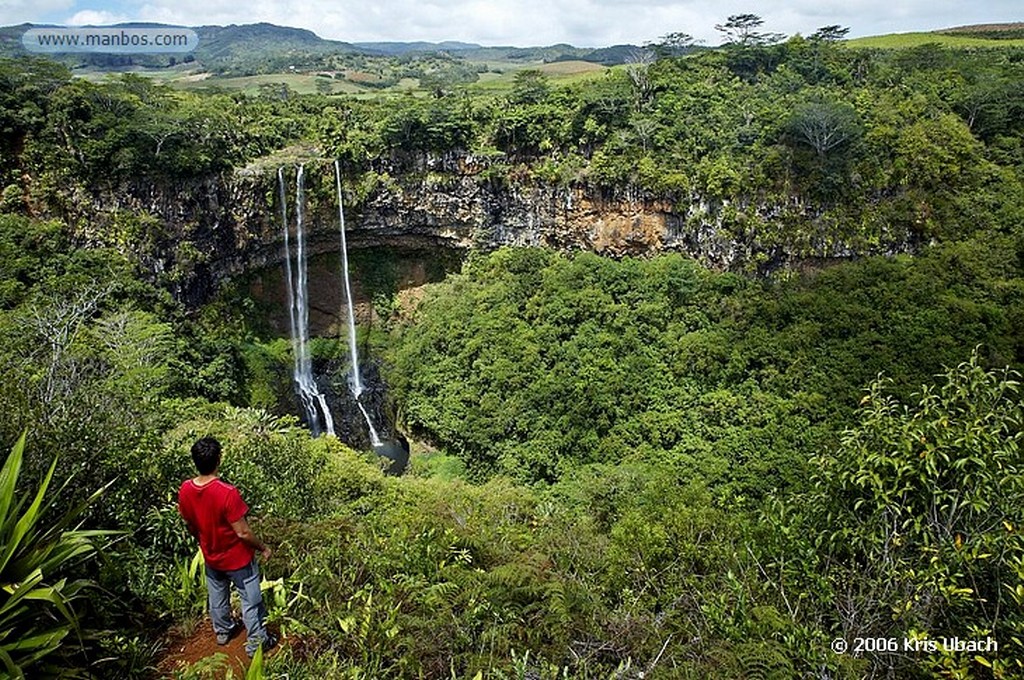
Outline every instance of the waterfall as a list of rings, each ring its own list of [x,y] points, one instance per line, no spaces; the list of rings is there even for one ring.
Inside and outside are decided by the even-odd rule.
[[[347,305],[347,316],[348,334],[351,368],[349,383],[350,389],[360,410],[365,418],[368,428],[372,446],[379,446],[381,442],[368,413],[360,401],[363,390],[358,355],[355,326],[354,308],[351,289],[348,265],[347,248],[341,177],[339,161],[335,159],[334,163],[340,226],[340,231],[343,281]]]
[[[367,424],[372,447],[379,447],[382,443],[376,430],[373,425],[370,417],[367,411],[361,402],[356,398],[356,402],[359,408],[362,413]]]
[[[338,207],[339,213],[343,283],[347,306],[347,319],[349,348],[352,367],[350,375],[350,389],[357,400],[363,391],[357,353],[357,345],[355,328],[354,307],[352,298],[348,266],[346,235],[339,161],[335,160],[334,165],[335,169]]]
[[[284,236],[287,289],[289,308],[290,334],[293,348],[293,376],[299,398],[306,415],[311,432],[315,435],[321,434],[321,414],[327,434],[335,435],[333,419],[323,394],[319,391],[312,374],[312,365],[309,350],[309,339],[307,289],[308,279],[304,225],[304,168],[300,165],[297,170],[296,203],[296,263],[297,275],[293,274],[290,245],[286,195],[283,169],[278,169],[278,176]]]

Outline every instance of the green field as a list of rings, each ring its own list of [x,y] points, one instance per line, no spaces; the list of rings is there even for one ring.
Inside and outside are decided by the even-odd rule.
[[[345,80],[329,79],[310,74],[298,73],[281,73],[236,77],[226,77],[216,76],[197,70],[181,67],[166,69],[138,69],[127,72],[150,79],[157,83],[183,89],[214,89],[239,90],[249,94],[256,94],[261,86],[283,84],[300,94],[311,94],[317,92],[317,81],[328,81],[332,87],[331,94],[356,94],[376,91]],[[92,69],[75,70],[75,76],[94,82],[120,78],[126,71],[112,71]],[[392,89],[403,91],[411,89],[417,85],[415,80],[405,79]]]
[[[958,36],[929,32],[912,32],[872,36],[847,40],[844,44],[851,47],[858,48],[898,49],[915,47],[927,44],[937,44],[950,47],[965,48],[988,48],[1019,47],[1024,46],[1024,39],[988,39],[964,36]]]
[[[310,74],[280,73],[238,77],[227,77],[211,76],[199,79],[180,78],[168,82],[173,86],[190,89],[201,88],[219,88],[242,91],[248,93],[256,93],[262,85],[284,84],[300,94],[315,94],[318,81],[325,81],[330,83],[334,94],[344,93],[349,94],[365,92],[365,88],[344,80],[327,79]]]
[[[101,82],[105,80],[119,78],[126,73],[130,73],[150,79],[156,83],[165,84],[201,78],[205,75],[193,65],[183,64],[173,67],[154,69],[146,68],[120,69],[114,70],[90,67],[73,69],[74,76],[93,82]]]
[[[182,89],[218,89],[242,91],[248,94],[256,94],[261,86],[283,84],[299,94],[316,94],[318,81],[330,82],[332,94],[341,94],[372,98],[388,94],[424,93],[417,78],[403,78],[394,86],[382,89],[365,87],[347,80],[329,79],[309,73],[278,73],[229,77],[214,75],[183,65],[174,68],[158,69],[135,69],[130,72],[162,84]],[[553,83],[566,84],[600,77],[609,67],[585,61],[564,61],[549,63],[531,63],[487,62],[488,70],[481,73],[479,81],[467,86],[474,90],[501,92],[511,88],[516,72],[526,69],[536,69],[545,74]],[[119,77],[125,72],[94,69],[81,69],[76,71],[75,76],[95,82]]]
[[[480,74],[480,78],[477,82],[467,86],[470,89],[479,91],[500,92],[511,88],[517,72],[528,69],[535,69],[547,76],[550,81],[561,85],[598,78],[602,76],[609,68],[599,64],[581,61],[563,61],[565,62],[515,64],[505,63],[501,65],[507,69],[499,73],[489,71]]]
[[[550,77],[578,75],[585,73],[602,73],[608,68],[599,64],[583,61],[559,61],[545,64],[538,69]]]

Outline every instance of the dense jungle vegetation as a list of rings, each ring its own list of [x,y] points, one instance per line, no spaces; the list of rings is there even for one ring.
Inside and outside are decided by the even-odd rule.
[[[205,594],[195,546],[174,510],[176,485],[193,474],[187,447],[207,433],[225,442],[224,477],[244,491],[256,529],[276,551],[265,567],[271,618],[287,639],[262,672],[287,678],[1011,678],[1024,676],[1024,485],[1019,374],[1024,358],[1024,52],[1015,48],[974,51],[927,47],[888,52],[846,49],[838,27],[779,43],[755,25],[720,50],[672,57],[684,37],[597,80],[556,88],[537,71],[523,70],[509,91],[484,93],[443,82],[428,96],[359,100],[266,90],[257,96],[173,91],[133,75],[94,85],[40,59],[0,61],[0,410],[0,441],[14,450],[0,476],[0,675],[36,677],[70,668],[99,678],[155,675],[166,631],[199,626]],[[261,330],[252,302],[230,286],[202,308],[187,308],[169,285],[187,274],[186,242],[164,272],[143,267],[148,250],[173,238],[170,227],[152,214],[96,215],[92,198],[134,182],[176,186],[251,163],[281,148],[304,142],[342,159],[355,206],[375,187],[422,171],[423,155],[471,154],[489,182],[580,184],[700,206],[696,219],[717,214],[730,232],[806,254],[840,243],[871,256],[764,276],[710,270],[679,254],[619,260],[531,248],[470,253],[461,271],[427,287],[418,305],[405,307],[394,288],[378,299],[391,314],[368,336],[404,429],[417,439],[413,467],[403,478],[383,476],[376,461],[328,437],[316,439],[267,401],[269,364],[288,365],[287,347]],[[902,640],[996,639],[994,650],[904,649]],[[833,640],[900,640],[899,647],[836,654]],[[182,677],[214,677],[216,661],[165,672]],[[328,356],[337,344],[322,338],[313,350]],[[755,253],[749,271],[765,271]]]

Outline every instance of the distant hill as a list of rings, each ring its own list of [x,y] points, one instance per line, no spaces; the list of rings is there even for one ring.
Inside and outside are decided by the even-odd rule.
[[[42,28],[51,26],[44,24],[35,24],[25,23],[23,24],[0,27],[0,55],[5,56],[17,56],[27,54],[22,45],[21,39],[23,34],[29,29],[35,27]]]
[[[118,69],[134,67],[164,67],[181,61],[194,62],[213,73],[226,76],[244,76],[294,70],[306,71],[329,67],[330,57],[358,54],[399,57],[415,55],[447,54],[474,61],[509,61],[513,63],[583,61],[609,66],[625,63],[641,47],[634,45],[620,45],[596,48],[581,48],[566,44],[531,47],[500,46],[492,47],[457,41],[429,42],[368,42],[350,43],[320,38],[310,30],[278,26],[266,23],[240,25],[192,27],[200,38],[199,47],[191,55],[117,55],[83,54],[54,55],[54,58],[70,66]],[[21,35],[30,28],[45,26],[27,23],[14,26],[0,27],[0,56],[17,56],[27,54],[21,44]],[[126,28],[159,27],[164,24],[134,22],[114,25]]]
[[[577,58],[580,60],[610,66],[626,63],[632,57],[645,49],[635,45],[626,44],[607,47],[588,50],[586,54]]]
[[[622,45],[600,48],[581,48],[566,44],[557,44],[548,46],[528,47],[496,46],[465,50],[458,55],[476,61],[506,61],[524,63],[539,62],[584,61],[609,66],[626,63],[631,54],[644,49],[635,45]]]
[[[982,24],[963,26],[940,30],[935,32],[945,35],[963,36],[996,40],[1013,40],[1024,39],[1024,22]]]
[[[247,75],[295,69],[316,68],[325,56],[359,53],[359,49],[348,43],[324,39],[309,30],[279,26],[267,23],[243,25],[192,27],[199,36],[199,47],[189,55],[174,54],[124,55],[82,54],[54,55],[54,58],[70,66],[90,66],[115,69],[136,66],[161,67],[179,61],[195,61],[211,72],[227,75]],[[21,37],[28,28],[47,26],[28,23],[0,28],[0,56],[18,56],[27,54],[21,43]],[[167,26],[163,24],[133,22],[113,25],[117,28],[149,28]]]
[[[357,48],[391,56],[402,56],[412,54],[424,55],[443,52],[475,61],[546,62],[583,61],[610,66],[625,63],[631,54],[641,48],[634,45],[620,45],[598,48],[580,48],[567,44],[527,47],[505,46],[482,46],[478,44],[455,41],[435,42],[365,42],[353,43]]]
[[[200,41],[194,57],[211,71],[232,75],[246,75],[294,69],[317,68],[320,58],[329,55],[356,53],[362,51],[349,43],[323,39],[310,30],[277,26],[266,22],[248,25],[202,26],[196,28]]]
[[[473,43],[467,43],[456,41],[445,41],[440,43],[428,42],[363,42],[353,43],[354,46],[362,50],[393,56],[400,56],[412,53],[458,52],[462,51],[480,49],[480,45]]]

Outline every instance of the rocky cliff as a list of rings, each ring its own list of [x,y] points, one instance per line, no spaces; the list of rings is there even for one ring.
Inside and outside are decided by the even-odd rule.
[[[505,245],[544,246],[565,250],[588,250],[612,256],[648,255],[664,251],[683,251],[710,267],[761,273],[799,263],[849,257],[870,252],[898,253],[914,246],[905,234],[881,234],[868,244],[844,238],[800,204],[775,205],[752,200],[743,203],[713,202],[700,196],[660,197],[628,187],[611,190],[582,185],[550,184],[506,169],[499,175],[488,162],[465,154],[381,160],[370,171],[345,176],[346,212],[350,247],[387,246],[421,249],[491,249]],[[87,241],[129,250],[157,277],[169,284],[179,298],[192,305],[206,300],[219,283],[243,272],[268,267],[282,260],[283,248],[277,165],[265,161],[221,175],[168,184],[138,180],[73,201],[68,215]],[[307,158],[307,220],[312,254],[338,249],[338,222],[332,163]],[[287,200],[292,221],[295,201],[294,167],[286,167]]]

